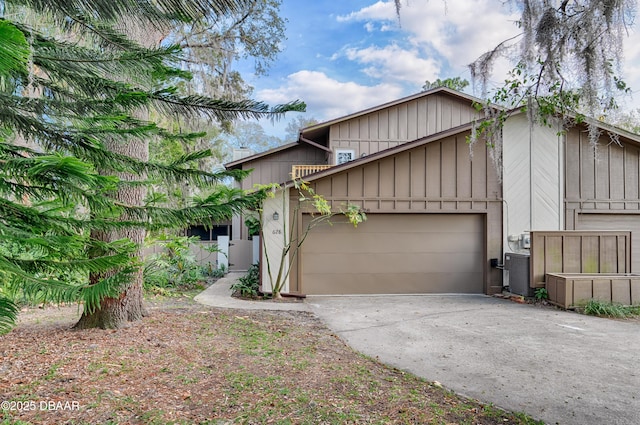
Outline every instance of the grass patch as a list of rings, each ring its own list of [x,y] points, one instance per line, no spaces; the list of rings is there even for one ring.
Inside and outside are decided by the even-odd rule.
[[[0,411],[0,425],[12,425],[24,423],[115,424],[145,423],[152,424],[345,424],[537,424],[525,414],[508,412],[458,395],[409,373],[386,366],[349,348],[314,316],[303,312],[274,312],[213,309],[168,297],[166,307],[159,304],[150,309],[150,316],[119,331],[84,330],[71,332],[68,327],[50,323],[23,326],[2,337],[4,374],[0,374],[0,387],[6,400],[36,401],[40,400],[77,401],[81,409],[76,411],[40,412]]]
[[[627,318],[640,316],[640,306],[625,306],[617,304],[608,303],[596,300],[591,300],[586,303],[583,310],[584,314],[601,317],[618,318]]]

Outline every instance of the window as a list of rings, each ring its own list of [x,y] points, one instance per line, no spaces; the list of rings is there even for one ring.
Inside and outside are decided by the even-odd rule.
[[[355,150],[353,149],[336,149],[335,154],[336,162],[335,160],[336,165],[342,164],[351,161],[355,159]]]
[[[192,236],[197,237],[203,241],[216,241],[218,236],[229,236],[231,233],[231,225],[216,225],[210,226],[196,225],[192,226],[186,230],[186,236]]]

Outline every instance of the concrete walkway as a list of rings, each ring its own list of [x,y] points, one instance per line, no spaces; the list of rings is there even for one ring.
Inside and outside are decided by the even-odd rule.
[[[231,308],[293,309],[313,312],[354,349],[395,367],[408,371],[431,381],[438,381],[453,391],[509,410],[525,412],[550,424],[640,424],[640,322],[618,321],[586,316],[550,308],[519,304],[486,296],[445,295],[308,297],[304,303],[275,303],[242,301],[231,298],[228,287],[237,276],[228,275],[195,298],[203,304]]]

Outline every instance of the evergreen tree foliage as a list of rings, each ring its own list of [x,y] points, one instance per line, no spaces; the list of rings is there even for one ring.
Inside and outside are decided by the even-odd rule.
[[[181,95],[176,85],[190,75],[181,69],[181,49],[176,45],[143,46],[127,36],[126,26],[137,25],[161,29],[207,17],[222,16],[240,11],[251,0],[100,0],[89,2],[78,0],[9,0],[0,3],[0,207],[0,329],[6,332],[15,321],[17,310],[15,294],[40,301],[83,302],[85,318],[106,310],[105,299],[121,304],[134,292],[131,279],[140,274],[139,241],[132,242],[130,233],[226,219],[244,208],[255,206],[263,194],[246,195],[219,184],[222,179],[244,177],[244,173],[198,171],[188,165],[211,154],[205,151],[186,154],[167,164],[148,160],[148,139],[189,140],[199,135],[172,131],[145,117],[160,116],[202,117],[215,121],[282,116],[287,111],[304,109],[301,101],[273,107],[248,99],[231,100],[207,97],[197,93]],[[158,198],[145,190],[153,184],[183,183],[211,187],[211,195],[178,209],[163,207]],[[123,324],[121,320],[85,320],[84,326],[117,327]],[[128,203],[122,200],[121,193],[137,193]]]
[[[448,88],[453,90],[462,91],[470,84],[466,79],[462,79],[459,77],[454,77],[452,78],[447,78],[443,80],[439,78],[432,82],[426,80],[425,83],[422,87],[422,91],[425,91],[437,88],[442,87]]]

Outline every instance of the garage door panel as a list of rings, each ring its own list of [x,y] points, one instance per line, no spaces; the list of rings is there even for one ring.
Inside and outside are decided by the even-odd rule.
[[[405,233],[413,234],[417,232],[422,233],[426,232],[431,233],[441,231],[445,226],[447,233],[483,233],[483,225],[481,220],[472,220],[464,219],[456,220],[456,226],[451,228],[452,214],[372,214],[368,217],[372,217],[377,224],[384,223],[393,223],[393,227],[379,226],[367,226],[368,222],[358,226],[355,230],[360,234],[375,233],[373,234],[388,233],[392,234]],[[321,229],[327,227],[331,228],[331,231],[337,233],[350,233],[354,231],[353,226],[349,223],[338,220],[334,220],[331,224],[323,224],[315,229]],[[430,220],[421,219],[428,215]],[[460,217],[470,217],[472,216],[464,214]]]
[[[482,293],[484,288],[484,221],[482,215],[460,214],[370,214],[367,221],[355,228],[343,225],[315,227],[302,248],[302,274],[301,291],[307,294],[410,293]]]
[[[337,254],[323,254],[314,261],[305,265],[305,275],[314,274],[324,275],[328,272],[333,274],[340,273],[351,273],[355,270],[364,271],[372,273],[400,273],[407,270],[419,270],[426,273],[451,272],[460,269],[469,270],[475,272],[482,272],[483,266],[478,262],[476,253],[458,253],[454,255],[449,253],[390,253],[385,255],[383,261],[372,262],[369,254],[353,254],[348,256]],[[325,267],[330,263],[330,271]]]
[[[333,254],[348,253],[383,253],[406,252],[408,246],[414,247],[412,252],[444,252],[454,254],[465,252],[477,253],[481,248],[482,235],[478,233],[457,233],[451,234],[443,232],[431,233],[427,236],[423,233],[402,234],[402,236],[390,233],[368,234],[361,235],[357,233],[360,226],[351,233],[345,234],[338,244],[334,243],[338,237],[336,233],[313,235],[314,243],[304,248],[306,254],[322,254],[326,253]]]
[[[358,274],[333,274],[309,276],[307,284],[317,288],[316,295],[349,294],[408,294],[431,293],[477,293],[475,286],[468,283],[477,280],[477,273],[461,273],[453,280],[450,273],[433,273],[426,282],[423,274],[415,273],[360,273]],[[333,283],[329,286],[325,284],[328,279]]]

